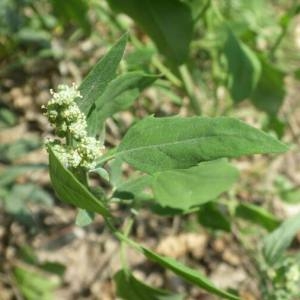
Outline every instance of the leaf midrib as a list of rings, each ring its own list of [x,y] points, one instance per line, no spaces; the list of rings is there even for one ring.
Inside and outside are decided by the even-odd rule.
[[[156,146],[164,147],[172,145],[176,145],[184,143],[193,143],[197,142],[202,139],[212,138],[214,137],[218,137],[221,135],[205,135],[207,136],[203,136],[195,138],[186,139],[177,141],[161,143],[159,144],[154,144],[144,146],[140,146],[132,149],[124,150],[117,151],[118,154],[125,154],[134,152],[144,150],[150,149]],[[241,135],[235,134],[222,134],[222,136],[231,137],[238,137],[242,139],[244,139]],[[250,140],[260,140],[255,138],[247,138]],[[274,150],[274,152],[278,152],[278,150]]]

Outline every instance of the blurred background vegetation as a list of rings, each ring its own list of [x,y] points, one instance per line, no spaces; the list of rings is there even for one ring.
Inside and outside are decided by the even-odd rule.
[[[248,245],[256,245],[266,229],[271,230],[276,224],[300,210],[300,160],[299,149],[300,127],[300,6],[298,1],[288,0],[219,1],[215,0],[194,0],[174,1],[186,9],[173,14],[166,1],[153,1],[149,11],[148,2],[134,6],[137,1],[131,0],[126,5],[117,0],[1,0],[0,5],[0,233],[0,299],[114,299],[114,286],[111,279],[112,270],[118,269],[117,244],[103,226],[101,218],[84,228],[75,225],[76,211],[55,199],[47,173],[47,156],[43,148],[43,139],[51,130],[40,110],[50,97],[49,90],[61,83],[78,83],[124,32],[129,31],[129,42],[119,72],[139,70],[152,74],[160,74],[160,78],[142,94],[128,111],[117,114],[107,122],[106,147],[116,145],[132,123],[150,114],[158,116],[181,115],[234,116],[277,136],[292,146],[288,154],[277,157],[258,157],[241,159],[236,163],[242,174],[239,184],[216,204],[209,205],[193,216],[161,218],[142,211],[139,223],[134,230],[135,237],[164,254],[183,259],[207,273],[216,283],[225,288],[232,287],[240,290],[245,299],[258,299],[263,293],[260,280],[255,278]],[[141,268],[142,257],[131,257],[132,263],[140,277],[151,284],[185,292],[193,299],[213,299],[151,265]],[[240,218],[232,225],[222,210],[222,201],[236,201],[247,204],[240,208]],[[132,170],[114,163],[110,168],[115,180]],[[250,212],[254,203],[261,211],[259,221]],[[300,240],[299,236],[293,245],[294,250],[299,250]],[[242,238],[238,236],[236,228],[245,234]],[[215,218],[221,222],[211,222]]]

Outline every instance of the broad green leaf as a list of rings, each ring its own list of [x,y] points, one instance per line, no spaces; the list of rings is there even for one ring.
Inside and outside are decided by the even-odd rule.
[[[275,216],[263,208],[256,205],[245,203],[241,203],[236,207],[235,214],[236,216],[243,219],[251,222],[255,224],[259,225],[263,227],[269,231],[273,230],[279,226],[280,222]]]
[[[83,209],[78,209],[77,216],[76,214],[76,219],[75,223],[77,226],[84,227],[92,223],[94,219],[94,213],[88,211]]]
[[[142,90],[147,86],[154,82],[157,78],[156,76],[150,75],[145,74],[141,72],[129,72],[118,77],[110,82],[101,96],[96,100],[95,105],[96,105],[95,112],[95,117],[94,119],[95,125],[90,124],[97,131],[101,129],[106,119],[114,114],[118,112],[126,109],[132,105],[132,104],[137,98]]]
[[[155,199],[160,205],[179,209],[186,210],[194,206],[200,205],[215,199],[223,192],[229,189],[236,180],[238,176],[238,171],[225,160],[220,160],[216,161],[204,162],[197,166],[187,169],[173,170],[165,171],[154,174],[154,180],[152,184]]]
[[[104,91],[107,85],[116,75],[116,71],[121,60],[124,52],[127,40],[127,34],[124,34],[119,40],[110,50],[93,68],[84,79],[79,88],[82,98],[78,98],[77,102],[82,112],[88,116],[89,113],[96,100],[99,98]]]
[[[149,286],[138,280],[131,274],[127,273],[122,269],[115,274],[114,278],[116,285],[117,296],[125,300],[182,300],[185,298],[181,295],[177,295],[165,290],[154,288]]]
[[[192,269],[188,267],[169,257],[161,256],[150,250],[144,247],[143,248],[143,252],[146,257],[151,260],[159,264],[165,268],[170,270],[184,279],[193,284],[209,292],[221,297],[225,299],[239,300],[240,298],[232,294],[217,288],[208,278],[199,272]]]
[[[152,197],[147,193],[145,191],[146,188],[150,187],[152,180],[153,180],[151,176],[147,175],[143,175],[138,177],[132,178],[118,186],[113,195],[113,197],[116,197],[122,199],[132,199],[140,201],[143,200],[148,200]]]
[[[230,93],[234,101],[237,102],[241,101],[249,97],[256,86],[260,76],[261,68],[259,59],[256,56],[247,46],[237,39],[235,35],[230,31],[229,31],[224,51],[228,63],[229,79],[229,87]]]
[[[179,0],[146,0],[142,1],[138,0],[129,0],[125,1],[121,0],[108,0],[109,3],[114,10],[125,13],[138,23],[142,28],[153,40],[162,54],[173,63],[180,65],[187,59],[189,51],[189,46],[192,39],[193,31],[193,20],[191,11],[189,6]]]
[[[271,64],[267,62],[263,59],[261,59],[262,71],[259,81],[251,96],[251,102],[258,108],[266,112],[271,115],[276,115],[282,104],[285,96],[285,92],[284,73]]]
[[[183,211],[180,209],[176,209],[168,207],[164,207],[160,205],[156,202],[155,203],[151,203],[151,204],[150,208],[152,212],[158,215],[163,216],[173,216],[178,215],[187,214],[190,212],[188,211]],[[192,209],[192,212],[194,212],[194,209]]]
[[[194,22],[196,22],[206,11],[210,6],[211,4],[211,0],[185,0],[184,2],[188,4],[190,7],[193,17]]]
[[[229,219],[226,215],[226,208],[220,204],[218,203],[213,202],[209,202],[200,207],[200,208],[197,214],[199,223],[207,228],[209,228],[215,230],[223,230],[227,232],[231,232],[231,224]]]
[[[294,237],[300,229],[300,214],[298,214],[293,217],[283,222],[279,227],[264,238],[263,245],[263,253],[266,260],[270,265],[274,264],[281,256],[284,252],[290,245]]]
[[[87,210],[91,212],[95,212],[99,213],[104,216],[109,216],[110,214],[104,203],[98,199],[80,182],[77,179],[69,170],[65,168],[49,147],[49,169],[51,181],[54,189],[59,199],[64,202],[71,204],[79,208]]]
[[[222,117],[215,118],[199,117],[182,118],[178,117],[156,118],[152,117],[148,117],[130,128],[116,151],[116,155],[138,169],[147,173],[151,173],[173,169],[185,169],[196,165],[200,162],[226,157],[230,158],[259,153],[273,153],[282,152],[287,151],[288,147],[273,137],[234,118]]]
[[[122,168],[123,161],[121,159],[117,158],[109,162],[109,166],[110,182],[112,186],[117,186],[121,185],[124,181],[123,175]],[[116,148],[113,149],[113,154],[115,154],[115,150]]]

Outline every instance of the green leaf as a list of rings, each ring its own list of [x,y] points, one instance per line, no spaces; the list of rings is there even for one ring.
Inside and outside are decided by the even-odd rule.
[[[209,228],[215,230],[222,230],[228,232],[232,231],[231,230],[231,224],[229,219],[226,215],[225,207],[218,203],[210,202],[209,202],[200,207],[200,208],[197,214],[199,223],[207,228]]]
[[[76,178],[69,170],[65,168],[55,155],[49,147],[49,169],[51,181],[54,189],[59,199],[64,202],[71,204],[79,208],[87,210],[91,212],[95,212],[99,213],[104,216],[109,216],[110,214],[108,210],[105,206],[104,202],[98,199],[80,182]]]
[[[300,69],[297,69],[294,73],[294,75],[295,79],[300,80]]]
[[[116,71],[121,60],[124,52],[127,40],[127,34],[124,34],[118,41],[110,50],[94,67],[88,74],[80,85],[79,89],[83,98],[77,98],[77,102],[82,112],[88,115],[92,107],[95,102],[101,95],[104,91],[107,85],[116,75]]]
[[[229,31],[224,51],[228,63],[229,79],[229,87],[230,93],[234,101],[238,102],[245,99],[249,97],[256,86],[260,76],[261,69],[260,62],[254,53],[247,46],[237,39],[235,35],[230,31]]]
[[[173,294],[165,290],[154,288],[147,285],[138,280],[131,274],[127,273],[122,269],[115,274],[114,279],[116,283],[117,296],[125,300],[182,300],[185,298],[182,296]]]
[[[135,49],[130,53],[126,56],[126,61],[128,70],[140,70],[145,68],[150,65],[152,57],[155,53],[155,49],[147,46],[145,46],[141,48]]]
[[[281,199],[285,202],[291,204],[296,204],[300,203],[300,187],[295,187],[289,190],[282,191],[280,194]]]
[[[27,245],[23,245],[20,249],[18,253],[18,257],[22,259],[22,262],[25,262],[33,267],[34,266],[46,272],[58,275],[58,276],[62,276],[64,274],[66,267],[60,263],[57,262],[47,261],[40,263],[38,258],[36,254],[32,248]]]
[[[15,184],[11,187],[7,187],[7,190],[3,191],[0,197],[0,201],[3,200],[4,207],[6,212],[13,215],[16,220],[25,225],[30,226],[37,226],[36,221],[32,212],[28,207],[28,202],[40,204],[44,206],[51,206],[53,202],[52,196],[41,187],[35,184],[28,183],[26,184]]]
[[[33,44],[40,47],[49,48],[51,47],[51,42],[50,44],[51,38],[51,34],[43,29],[31,28],[27,27],[29,28],[23,28],[19,30],[16,34],[16,39],[17,39],[19,43],[31,45]]]
[[[179,209],[186,210],[194,206],[203,204],[207,202],[215,199],[223,192],[229,189],[236,180],[238,176],[238,171],[225,160],[220,160],[216,161],[204,162],[197,166],[187,169],[165,171],[154,174],[154,180],[152,184],[155,200],[161,205]]]
[[[263,245],[263,253],[266,260],[270,265],[274,264],[280,258],[284,251],[288,248],[292,241],[294,237],[300,229],[300,214],[298,214],[293,217],[283,222],[276,230],[272,232],[264,238]]]
[[[159,118],[149,117],[139,122],[134,126],[130,128],[116,151],[116,155],[138,169],[147,173],[152,173],[165,170],[176,169],[185,169],[196,165],[202,161],[207,161],[225,157],[236,157],[258,153],[272,153],[283,152],[287,150],[287,146],[271,136],[236,119],[225,117],[212,118],[202,117],[195,117],[185,118],[175,117]]]
[[[140,201],[143,200],[148,200],[152,197],[147,193],[146,194],[145,189],[149,187],[151,184],[152,180],[153,180],[151,176],[147,175],[142,175],[144,176],[140,176],[133,178],[132,178],[118,186],[113,195],[113,197],[116,197],[122,199],[132,199]]]
[[[271,115],[276,115],[282,104],[285,96],[285,84],[284,80],[285,74],[274,66],[269,63],[263,59],[261,59],[262,71],[260,78],[256,87],[251,96],[251,102],[258,108],[266,112]]]
[[[263,208],[256,205],[245,203],[240,203],[236,208],[235,212],[235,216],[251,222],[255,224],[259,225],[263,227],[269,231],[273,230],[279,226],[280,222],[275,216]]]
[[[20,258],[25,262],[28,264],[33,265],[38,265],[39,261],[37,256],[33,249],[27,245],[24,245],[19,249],[18,254],[19,258]]]
[[[279,195],[281,200],[289,204],[295,204],[300,203],[300,186],[295,186],[290,179],[285,176],[283,176],[279,175],[275,180],[275,186],[277,194]]]
[[[55,0],[51,0],[55,12],[65,23],[70,22],[70,20],[77,24],[88,34],[90,33],[91,29],[91,24],[88,18],[88,5],[86,1],[82,0],[71,0],[65,1]]]
[[[121,159],[117,158],[109,162],[109,166],[110,182],[112,186],[117,186],[121,185],[124,181],[123,177],[122,168],[123,161]],[[113,156],[115,153],[115,149],[117,148],[113,148],[112,153],[113,151]]]
[[[98,167],[98,168],[90,170],[89,173],[95,173],[97,174],[106,181],[108,182],[110,181],[109,178],[109,174],[106,169],[102,168],[103,167]]]
[[[200,19],[210,6],[211,4],[211,0],[205,0],[207,1],[199,0],[186,0],[185,2],[189,5],[192,12],[194,22],[195,22],[199,19]]]
[[[189,6],[179,0],[167,0],[163,1],[157,0],[146,0],[142,1],[138,0],[129,0],[125,1],[121,0],[108,0],[109,3],[114,10],[125,13],[138,23],[142,28],[153,40],[162,54],[173,63],[180,65],[187,59],[189,52],[189,47],[193,34],[193,20],[191,11]]]
[[[146,257],[151,260],[159,264],[165,268],[170,270],[184,279],[193,284],[211,293],[219,296],[225,298],[223,299],[239,300],[240,298],[232,294],[217,288],[208,278],[199,272],[192,269],[186,266],[171,258],[167,257],[161,256],[148,249],[143,246],[143,252]]]
[[[263,129],[269,132],[274,132],[278,138],[282,138],[284,135],[286,128],[287,128],[288,120],[282,120],[275,115],[269,112],[269,114],[265,121],[265,122],[263,125]]]
[[[95,129],[94,133],[102,128],[106,119],[114,114],[118,112],[126,109],[131,106],[133,102],[137,99],[143,89],[152,83],[157,79],[157,76],[149,75],[145,74],[141,72],[129,72],[118,77],[110,82],[101,96],[96,100],[95,104],[96,106],[94,116],[94,125],[91,124]]]
[[[14,125],[17,123],[17,116],[9,109],[1,105],[0,108],[0,129],[1,129],[13,126]]]
[[[164,207],[160,205],[157,203],[150,203],[152,204],[150,207],[151,211],[156,214],[162,216],[166,217],[167,216],[173,216],[178,215],[187,214],[191,211],[183,211],[180,209],[176,209],[168,207]],[[193,212],[194,212],[194,209],[190,210]]]
[[[79,208],[76,216],[76,220],[75,223],[77,226],[84,227],[92,223],[94,219],[94,213],[90,212],[86,210],[80,209]]]
[[[51,278],[44,276],[39,272],[26,269],[22,267],[15,267],[13,271],[14,277],[17,285],[19,289],[25,298],[31,300],[39,300],[37,299],[49,300],[53,299],[55,289],[59,286],[59,282],[58,278]]]
[[[39,268],[46,272],[54,274],[59,276],[63,276],[64,272],[65,274],[66,266],[60,263],[56,262],[47,261],[38,265]]]
[[[157,84],[158,85],[155,85],[156,90],[160,92],[161,93],[157,96],[160,97],[162,97],[167,99],[171,101],[175,104],[179,106],[182,106],[183,102],[183,100],[180,95],[179,95],[173,90],[172,89],[172,85],[170,82],[166,82],[166,81],[164,82],[165,86]]]

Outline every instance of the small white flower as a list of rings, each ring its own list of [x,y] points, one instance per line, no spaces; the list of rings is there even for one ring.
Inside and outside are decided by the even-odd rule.
[[[73,104],[68,107],[61,112],[61,114],[62,118],[66,120],[67,123],[71,123],[77,120],[85,120],[84,114],[82,113],[78,107],[78,106],[73,103]]]
[[[55,153],[61,162],[64,166],[68,167],[69,163],[69,160],[67,152],[65,148],[61,145],[56,143],[56,140],[52,146],[51,144],[52,149]]]
[[[70,87],[65,85],[58,86],[57,92],[50,90],[52,97],[46,106],[42,108],[47,110],[45,113],[56,132],[59,137],[64,138],[68,137],[68,144],[64,145],[58,140],[47,141],[46,145],[51,146],[63,164],[67,167],[78,168],[76,167],[92,168],[96,165],[95,161],[101,154],[102,149],[99,142],[93,137],[87,137],[87,123],[84,115],[80,110],[74,99],[82,96],[74,84]],[[73,143],[72,144],[72,140],[77,142]]]
[[[58,90],[59,91],[55,92],[52,90],[50,90],[51,95],[52,93],[52,98],[49,102],[50,105],[58,104],[56,105],[60,106],[65,106],[69,105],[74,102],[74,99],[81,97],[80,93],[77,89],[77,86],[74,84],[70,87],[66,85],[60,85],[58,86]]]
[[[82,120],[78,120],[75,122],[70,124],[68,128],[73,137],[77,140],[79,140],[83,138],[87,135],[87,130],[86,132],[87,125],[84,119],[84,123]]]
[[[70,166],[74,168],[78,167],[80,164],[82,159],[77,150],[71,150],[68,154],[69,160],[68,158],[69,166]]]

